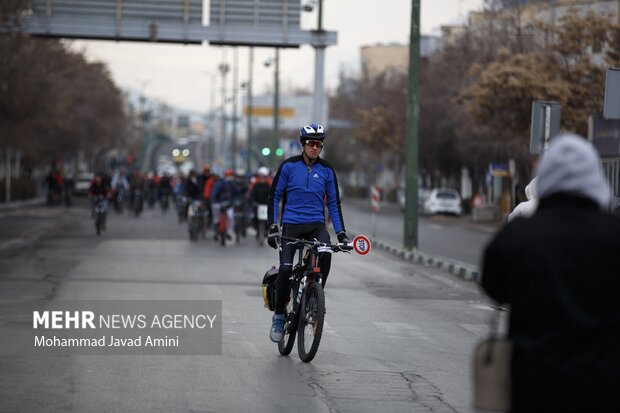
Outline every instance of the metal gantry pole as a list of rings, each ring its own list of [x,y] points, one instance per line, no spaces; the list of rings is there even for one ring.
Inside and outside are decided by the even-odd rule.
[[[405,147],[406,151],[406,173],[405,177],[406,183],[404,243],[405,248],[412,249],[418,246],[418,170],[419,110],[420,44],[420,0],[412,0],[411,25],[409,55],[409,74],[408,95],[406,139]]]
[[[254,54],[254,48],[250,46],[249,53],[249,70],[247,88],[248,97],[247,104],[247,161],[246,159],[247,171],[248,173],[252,171],[251,166],[252,142],[252,90],[253,76]]]
[[[274,126],[272,148],[272,152],[271,152],[273,163],[272,161],[272,165],[275,169],[278,165],[278,161],[277,157],[276,152],[279,146],[279,48],[275,48],[274,75]]]
[[[313,114],[313,121],[320,124],[324,124],[323,113],[324,113],[323,109],[325,98],[324,75],[325,53],[325,46],[321,40],[321,44],[314,45],[315,51],[315,68]],[[324,33],[322,24],[323,8],[322,10],[323,0],[319,0],[318,9],[318,14],[317,33],[322,41],[323,39],[323,35]]]

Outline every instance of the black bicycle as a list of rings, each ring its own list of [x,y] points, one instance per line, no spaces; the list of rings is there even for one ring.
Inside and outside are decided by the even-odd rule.
[[[321,340],[325,314],[325,298],[321,282],[322,276],[318,261],[319,250],[329,249],[334,252],[350,252],[354,247],[349,244],[328,244],[320,242],[282,236],[280,241],[295,245],[298,253],[298,263],[294,266],[291,276],[291,284],[285,312],[284,336],[278,344],[279,352],[283,355],[288,355],[292,350],[295,340],[296,334],[298,334],[298,352],[300,359],[304,362],[310,362],[315,356]]]

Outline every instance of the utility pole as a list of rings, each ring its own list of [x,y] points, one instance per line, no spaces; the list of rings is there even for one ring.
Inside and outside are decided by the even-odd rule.
[[[222,76],[222,90],[221,113],[221,133],[220,152],[220,156],[222,156],[222,166],[226,169],[226,147],[225,143],[226,139],[226,114],[225,110],[226,100],[226,75],[229,70],[229,67],[225,60],[226,60],[225,49],[223,50],[222,63],[218,66],[219,70]]]
[[[249,70],[247,88],[248,97],[247,98],[247,160],[246,158],[247,166],[247,171],[250,172],[251,170],[252,139],[252,92],[253,76],[254,54],[254,48],[250,46],[249,53]]]
[[[275,51],[274,72],[274,126],[272,148],[271,154],[272,156],[272,167],[275,168],[278,166],[278,158],[276,152],[279,147],[279,48],[276,47]]]
[[[216,107],[215,103],[216,95],[216,74],[210,74],[210,98],[209,109],[210,107],[209,116],[209,133],[208,146],[207,150],[208,154],[208,162],[212,167],[215,159],[215,134],[216,128],[214,127],[215,119],[215,113]]]
[[[232,169],[236,171],[237,145],[237,112],[238,78],[238,50],[236,46],[233,50],[233,81],[232,122],[232,146],[231,150],[232,160]]]
[[[405,199],[405,213],[404,246],[408,249],[412,249],[418,246],[418,161],[419,119],[419,88],[420,66],[420,0],[412,0],[409,58],[409,75],[406,138],[405,148],[406,152]]]
[[[318,14],[317,33],[322,41],[318,44],[314,45],[315,51],[315,68],[313,114],[313,121],[319,124],[324,124],[325,120],[323,119],[325,94],[324,81],[325,45],[323,39],[323,35],[324,33],[322,24],[323,8],[323,0],[319,0],[318,9]]]

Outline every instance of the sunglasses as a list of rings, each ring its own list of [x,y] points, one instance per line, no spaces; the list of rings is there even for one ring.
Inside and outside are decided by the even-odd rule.
[[[306,140],[306,145],[316,149],[317,148],[322,148],[323,146],[323,142],[319,141],[309,140],[307,142]]]

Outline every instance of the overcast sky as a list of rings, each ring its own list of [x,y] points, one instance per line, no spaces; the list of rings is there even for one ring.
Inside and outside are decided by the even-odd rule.
[[[147,96],[163,100],[174,106],[201,112],[208,110],[212,98],[219,106],[221,90],[220,77],[216,77],[215,94],[211,94],[211,75],[215,75],[224,53],[230,65],[233,58],[232,48],[224,48],[205,45],[175,45],[94,41],[74,41],[73,48],[85,51],[90,60],[102,61],[107,64],[115,81],[122,86],[143,90]],[[360,70],[360,46],[382,43],[408,43],[410,27],[411,0],[324,0],[324,29],[337,32],[338,44],[327,48],[325,77],[327,89],[333,90],[337,85],[338,75],[341,70],[354,73]],[[438,29],[441,25],[465,22],[470,11],[480,10],[483,0],[421,0],[421,34],[438,34]],[[281,88],[283,92],[292,88],[312,89],[314,74],[314,49],[309,46],[303,46],[298,49],[283,49],[280,53],[280,70]],[[254,81],[254,94],[263,93],[273,85],[273,69],[264,66],[263,62],[274,55],[273,49],[255,48]],[[240,83],[248,79],[248,50],[246,46],[238,49]],[[315,28],[317,20],[316,12],[303,14],[302,29],[309,30]],[[229,88],[233,78],[229,73],[228,82]]]

